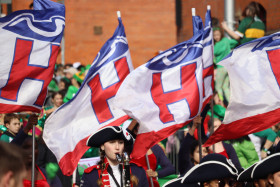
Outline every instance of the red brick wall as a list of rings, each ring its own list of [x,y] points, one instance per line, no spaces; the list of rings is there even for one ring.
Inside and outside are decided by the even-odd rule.
[[[173,0],[162,1],[152,0],[144,0],[140,1],[128,0],[108,0],[104,1],[96,0],[74,0],[72,1],[66,1],[66,27],[65,34],[67,50],[66,51],[66,61],[72,62],[75,61],[80,61],[87,64],[91,63],[102,46],[112,35],[118,24],[116,12],[117,10],[121,11],[123,23],[124,24],[134,67],[136,67],[144,63],[152,57],[158,49],[166,49],[176,44],[175,11],[175,5]],[[103,35],[94,35],[94,26],[101,26],[103,31]]]
[[[78,61],[84,64],[91,64],[98,52],[106,41],[112,36],[118,24],[116,12],[117,10],[121,10],[123,24],[124,24],[127,37],[134,67],[136,67],[148,61],[159,50],[164,50],[176,44],[175,5],[174,0],[166,0],[162,1],[154,0],[117,0],[106,0],[102,1],[98,0],[65,0],[66,12],[65,45],[65,63],[72,63]],[[13,10],[26,9],[32,0],[13,0]],[[94,26],[101,26],[104,34],[98,35],[94,35]],[[60,57],[58,57],[58,61],[60,61]]]
[[[204,24],[204,22],[205,14],[207,9],[207,5],[211,5],[211,15],[212,17],[216,17],[220,20],[222,20],[224,16],[224,1],[222,0],[205,0],[201,1],[195,0],[182,0],[182,27],[178,37],[178,42],[181,42],[189,39],[193,36],[192,19],[192,14],[191,9],[194,8],[196,9],[196,15],[200,16],[202,19]]]

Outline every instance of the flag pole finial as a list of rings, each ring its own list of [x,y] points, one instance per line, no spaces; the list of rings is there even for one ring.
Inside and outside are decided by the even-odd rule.
[[[195,16],[196,15],[196,11],[195,8],[190,9],[192,10],[192,16]]]
[[[121,12],[119,11],[117,11],[117,14],[118,18],[121,18]]]
[[[207,5],[207,10],[211,10],[211,5]]]

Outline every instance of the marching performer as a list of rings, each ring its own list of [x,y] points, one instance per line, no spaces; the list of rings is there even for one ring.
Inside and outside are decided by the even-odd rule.
[[[129,175],[123,172],[125,167],[119,162],[121,161],[117,158],[122,156],[124,152],[125,146],[133,142],[132,137],[127,133],[119,126],[108,126],[98,131],[90,136],[87,141],[87,145],[91,147],[100,147],[100,161],[97,165],[87,168],[84,172],[81,183],[82,183],[81,187],[96,187],[100,186],[105,187],[120,187],[129,185],[135,187],[145,187],[149,186],[144,169],[134,164],[130,164]],[[130,179],[125,179],[125,176],[130,176]]]

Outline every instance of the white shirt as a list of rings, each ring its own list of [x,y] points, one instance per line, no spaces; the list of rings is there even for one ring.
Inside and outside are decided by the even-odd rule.
[[[119,164],[115,166],[111,165],[110,165],[112,169],[113,174],[115,178],[121,187],[121,175],[119,169]],[[109,175],[110,185],[112,187],[117,187],[117,183],[116,185],[115,182],[111,175]]]

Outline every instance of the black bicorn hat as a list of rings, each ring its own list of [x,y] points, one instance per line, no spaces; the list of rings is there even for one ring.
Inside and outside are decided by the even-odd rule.
[[[185,184],[187,183],[180,183],[182,182],[182,178],[184,177],[178,177],[180,178],[176,178],[169,181],[165,183],[162,187],[198,187],[200,186],[199,183]]]
[[[121,139],[119,140],[124,140],[126,144],[132,144],[133,142],[133,140],[130,134],[120,126],[108,126],[106,127],[105,127],[92,134],[88,139],[86,143],[87,146],[94,147],[99,147],[106,142],[112,140]]]
[[[216,179],[221,179],[229,177],[237,178],[238,174],[238,171],[232,162],[224,156],[220,154],[212,153],[214,154],[209,154],[203,158],[202,159],[200,163],[196,165],[187,172],[183,178],[181,182],[186,183],[191,183],[204,182]]]
[[[257,163],[255,167],[253,169],[251,174],[251,178],[254,179],[260,179],[265,178],[270,174],[272,174],[276,172],[280,171],[280,153],[278,152],[279,153],[275,153],[267,157],[261,161]]]
[[[252,172],[254,168],[259,162],[257,162],[255,163],[246,169],[244,170],[238,175],[237,180],[243,182],[252,182],[253,180],[251,176]]]

